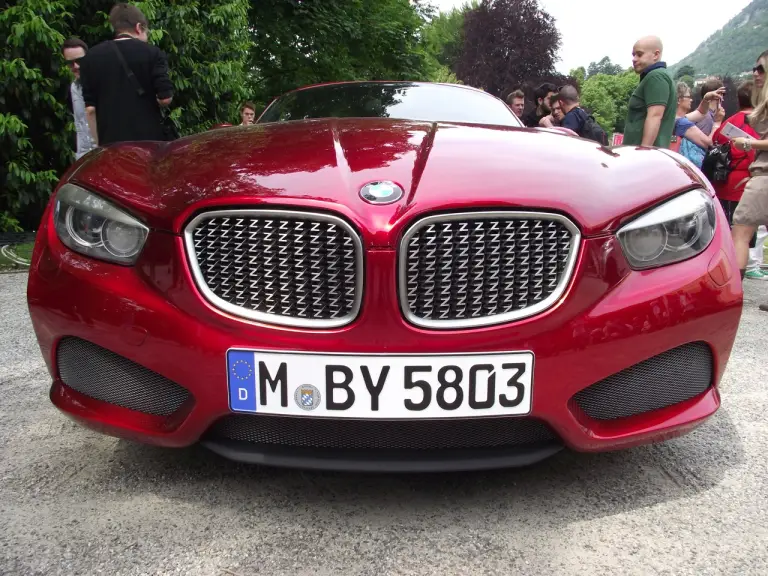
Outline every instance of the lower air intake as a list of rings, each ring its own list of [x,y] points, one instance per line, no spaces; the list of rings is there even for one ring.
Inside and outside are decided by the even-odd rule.
[[[310,448],[339,449],[422,450],[511,447],[556,441],[557,437],[542,421],[525,418],[504,418],[403,421],[327,419],[265,415],[230,415],[218,421],[209,432],[209,439],[245,441],[260,444]]]
[[[698,342],[678,347],[639,363],[609,377],[581,391],[574,396],[574,400],[587,415],[596,420],[612,420],[631,416],[656,410],[688,400],[706,391],[713,382],[713,360],[710,348],[706,343]]]
[[[191,396],[187,390],[162,376],[119,355],[87,341],[77,338],[69,337],[62,340],[57,349],[57,361],[60,377],[64,384],[78,392],[92,398],[125,408],[153,415],[166,416],[175,412]]]

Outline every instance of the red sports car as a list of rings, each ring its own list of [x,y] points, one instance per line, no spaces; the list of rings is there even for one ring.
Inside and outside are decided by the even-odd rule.
[[[55,190],[39,229],[28,285],[28,309],[53,382],[49,397],[63,413],[100,432],[167,447],[183,447],[199,442],[228,458],[271,465],[373,471],[428,471],[529,465],[566,447],[578,451],[605,451],[663,440],[690,431],[719,409],[718,385],[730,355],[742,309],[742,290],[728,225],[709,184],[695,167],[671,151],[632,147],[611,148],[552,130],[525,128],[502,101],[482,91],[460,86],[402,82],[357,82],[314,86],[291,92],[271,102],[254,126],[220,128],[171,142],[125,143],[95,150],[71,167]]]

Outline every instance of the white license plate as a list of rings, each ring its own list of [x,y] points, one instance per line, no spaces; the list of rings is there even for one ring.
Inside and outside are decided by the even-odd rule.
[[[358,355],[311,353],[283,353],[235,349],[227,351],[228,392],[230,409],[235,412],[342,418],[389,419],[446,418],[529,414],[531,410],[534,356],[531,352],[442,355]]]

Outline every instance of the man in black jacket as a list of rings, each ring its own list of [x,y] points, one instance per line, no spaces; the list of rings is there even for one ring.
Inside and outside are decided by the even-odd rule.
[[[161,107],[169,106],[173,95],[173,87],[168,75],[167,57],[164,52],[148,43],[148,20],[137,7],[126,3],[117,3],[111,11],[108,19],[116,34],[115,39],[95,45],[80,62],[81,80],[91,134],[100,146],[117,142],[147,140],[167,140],[162,123]]]

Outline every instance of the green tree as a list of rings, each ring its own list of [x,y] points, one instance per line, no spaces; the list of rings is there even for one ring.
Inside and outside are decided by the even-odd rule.
[[[424,22],[419,12],[420,6],[407,0],[324,0],[320,2],[297,2],[293,0],[261,0],[250,5],[250,27],[252,39],[251,66],[256,78],[253,97],[262,103],[286,91],[303,85],[329,81],[368,79],[414,80],[423,79],[426,73],[426,54],[419,44]]]
[[[676,81],[683,82],[689,86],[689,88],[693,89],[694,87],[695,81],[693,77],[689,75],[684,75],[676,79],[678,80]]]
[[[456,74],[463,81],[473,86],[479,87],[497,96],[505,96],[509,87],[522,85],[531,79],[554,73],[554,65],[561,43],[561,37],[553,17],[540,7],[538,0],[482,0],[477,7],[465,12],[463,29],[464,39],[460,56],[456,66]]]
[[[183,135],[203,131],[220,122],[231,122],[236,118],[239,104],[249,96],[248,53],[251,44],[248,32],[248,0],[187,0],[170,5],[164,0],[151,0],[135,3],[144,11],[152,26],[151,40],[168,54],[170,78],[174,85],[175,92],[171,115],[176,121]]]
[[[569,76],[577,80],[580,86],[585,82],[587,73],[583,66],[571,70],[569,73]]]
[[[464,16],[470,10],[477,8],[480,0],[473,0],[447,12],[443,12],[434,16],[427,14],[428,22],[425,26],[422,35],[422,45],[427,55],[429,80],[440,81],[432,76],[443,77],[447,75],[446,68],[450,72],[454,71],[463,47],[463,36]]]
[[[598,74],[589,78],[582,86],[581,99],[581,105],[591,110],[596,120],[609,135],[613,132],[617,119],[617,105],[611,94],[612,77],[608,75]]]
[[[599,124],[610,134],[614,132],[623,132],[630,96],[639,83],[639,77],[632,69],[617,75],[598,74],[587,79],[582,86],[581,99],[582,105],[592,111]]]
[[[46,0],[25,0],[0,13],[0,37],[6,39],[0,48],[0,77],[4,80],[0,86],[0,219],[4,229],[17,228],[19,218],[25,224],[36,227],[34,214],[38,213],[60,173],[73,160],[69,139],[73,132],[73,125],[67,116],[65,104],[57,97],[68,82],[67,74],[58,63],[55,56],[64,39],[63,32],[67,30],[67,17],[65,2],[53,2]]]
[[[620,74],[624,71],[621,65],[612,63],[609,57],[606,56],[598,62],[591,62],[587,69],[587,77],[591,77],[600,74],[610,75],[612,76]]]
[[[689,76],[694,77],[696,72],[693,66],[687,65],[682,65],[676,72],[674,76],[674,80],[679,80],[685,76]]]

